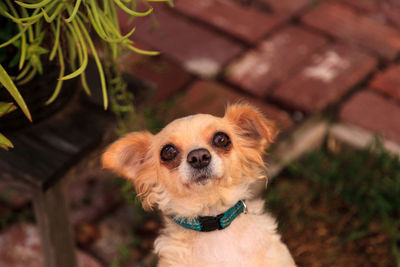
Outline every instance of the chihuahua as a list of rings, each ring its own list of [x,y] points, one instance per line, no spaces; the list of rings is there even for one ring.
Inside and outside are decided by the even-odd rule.
[[[164,215],[165,227],[155,242],[155,251],[159,256],[159,266],[277,266],[281,267],[296,266],[286,246],[281,241],[276,229],[276,221],[264,209],[263,201],[259,199],[253,200],[250,186],[256,181],[265,177],[265,167],[263,156],[267,145],[272,142],[276,134],[276,129],[273,123],[267,119],[255,108],[250,105],[241,103],[227,107],[224,117],[217,117],[205,114],[198,114],[178,119],[172,122],[155,136],[146,131],[131,133],[113,143],[105,152],[102,157],[103,166],[132,181],[145,209],[159,208]]]

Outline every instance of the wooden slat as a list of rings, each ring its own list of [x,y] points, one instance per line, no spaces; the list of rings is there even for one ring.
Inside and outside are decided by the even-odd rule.
[[[79,146],[61,137],[56,133],[48,128],[43,128],[40,132],[32,131],[30,134],[31,138],[38,141],[39,142],[47,143],[49,146],[53,147],[58,150],[64,152],[62,153],[73,154],[79,152]]]
[[[4,180],[8,177],[14,177],[14,180],[19,180],[28,181],[34,185],[38,186],[34,177],[39,177],[46,176],[46,171],[38,166],[32,166],[32,159],[35,155],[31,151],[26,149],[23,144],[19,142],[14,138],[11,139],[14,144],[14,149],[7,151],[0,151],[0,160],[6,167],[1,168],[0,173],[0,179]]]
[[[15,148],[9,151],[0,151],[0,179],[5,179],[9,180],[11,176],[15,180],[22,183],[26,182],[44,190],[53,184],[84,154],[101,141],[102,134],[106,126],[110,121],[107,115],[101,111],[95,111],[91,110],[87,107],[76,107],[76,108],[64,114],[60,114],[56,117],[27,129],[7,134],[14,144]]]

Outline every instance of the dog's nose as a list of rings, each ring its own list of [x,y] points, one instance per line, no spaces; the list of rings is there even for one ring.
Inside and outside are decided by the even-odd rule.
[[[187,161],[193,168],[200,169],[205,167],[208,166],[211,160],[211,155],[209,151],[206,149],[203,148],[199,149],[193,150],[188,154]]]

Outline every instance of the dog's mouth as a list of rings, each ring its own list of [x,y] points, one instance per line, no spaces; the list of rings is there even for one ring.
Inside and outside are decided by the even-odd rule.
[[[200,185],[204,185],[208,183],[209,182],[211,177],[207,175],[201,175],[197,177],[193,180],[196,183]]]

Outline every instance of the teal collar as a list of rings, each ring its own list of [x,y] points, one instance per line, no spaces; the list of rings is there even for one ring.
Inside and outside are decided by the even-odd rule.
[[[180,216],[172,215],[171,217],[175,222],[185,228],[202,232],[208,232],[216,230],[221,230],[227,228],[232,222],[235,218],[239,216],[242,212],[246,214],[247,212],[247,207],[244,200],[239,200],[236,204],[224,213],[222,213],[216,216],[200,216],[196,218],[192,219],[179,217]]]

